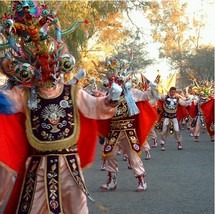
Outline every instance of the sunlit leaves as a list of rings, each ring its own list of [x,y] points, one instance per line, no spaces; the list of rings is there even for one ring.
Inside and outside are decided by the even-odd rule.
[[[157,42],[161,42],[161,47],[160,51],[162,51],[161,56],[166,58],[173,59],[172,55],[177,51],[178,52],[190,51],[195,49],[197,41],[198,38],[196,33],[191,31],[196,28],[199,27],[200,23],[198,19],[193,19],[191,26],[189,23],[189,17],[187,13],[186,14],[187,5],[186,3],[182,4],[180,0],[171,1],[161,0],[159,4],[153,2],[149,4],[148,10],[146,10],[147,17],[152,25],[153,39]],[[178,66],[180,66],[180,62],[181,56],[178,59]],[[193,36],[188,36],[189,34]]]

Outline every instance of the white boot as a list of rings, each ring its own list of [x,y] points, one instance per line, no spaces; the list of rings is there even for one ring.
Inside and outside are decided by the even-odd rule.
[[[127,161],[128,157],[127,153],[126,155],[125,153],[123,156],[123,161]]]
[[[106,184],[101,185],[100,188],[102,190],[116,190],[117,184],[117,173],[114,173],[108,172],[108,178]]]
[[[150,152],[149,151],[145,151],[146,156],[145,159],[146,160],[150,160],[151,158]]]
[[[166,149],[165,150],[165,146],[162,142],[160,145],[161,145],[161,151],[165,151]]]
[[[137,192],[141,192],[146,190],[147,188],[147,184],[146,183],[143,175],[139,175],[138,177],[137,175],[138,181],[138,186],[136,190]]]
[[[178,150],[182,150],[183,148],[180,142],[177,142],[177,148]]]
[[[102,160],[101,171],[106,171],[106,160],[103,158]]]

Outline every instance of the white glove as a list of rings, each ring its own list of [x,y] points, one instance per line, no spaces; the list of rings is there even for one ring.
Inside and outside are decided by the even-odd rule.
[[[120,96],[122,92],[122,87],[121,87],[117,84],[116,83],[112,83],[111,87],[109,91],[109,94],[108,98],[110,103],[115,103],[119,101]]]
[[[94,77],[90,77],[89,82],[91,84],[95,84],[95,78]]]
[[[82,78],[86,76],[86,74],[85,70],[81,69],[77,72],[77,73],[75,77],[71,78],[73,79],[68,82],[69,85],[73,85],[77,84],[78,81]]]
[[[149,102],[152,106],[155,105],[155,104],[157,100],[155,99],[150,99]]]
[[[156,90],[157,88],[157,84],[152,82],[151,83],[150,81],[149,86],[152,90]]]
[[[157,88],[157,84],[152,82],[150,82],[149,85],[150,88],[148,94],[149,92],[149,95],[150,99],[154,99],[159,100],[160,98],[160,94],[158,92]]]
[[[193,102],[193,99],[189,98],[190,99],[186,100],[186,104],[189,105]]]

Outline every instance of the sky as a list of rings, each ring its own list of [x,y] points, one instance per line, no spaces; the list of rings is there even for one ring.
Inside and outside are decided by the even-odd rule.
[[[204,14],[206,15],[205,22],[206,26],[202,32],[200,43],[205,44],[215,44],[215,26],[214,22],[215,18],[215,0],[180,0],[183,2],[187,2],[188,4],[187,12],[188,12],[190,16],[194,16],[198,15],[199,17],[200,9],[202,8]],[[149,80],[154,81],[157,74],[157,70],[159,70],[161,75],[163,76],[163,79],[167,79],[170,74],[174,73],[174,71],[170,69],[170,67],[167,62],[163,60],[159,60],[158,53],[159,55],[158,50],[159,46],[156,44],[151,43],[148,47],[149,56],[150,56],[157,59],[158,61],[156,64],[148,67],[145,69],[144,74]],[[147,20],[146,21],[143,15],[143,14],[139,12],[134,12],[136,13],[131,14],[132,19],[135,20],[135,24],[140,27],[144,28],[146,34],[149,33],[150,25]]]

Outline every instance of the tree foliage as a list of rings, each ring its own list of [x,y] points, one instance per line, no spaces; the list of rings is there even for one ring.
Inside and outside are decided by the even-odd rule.
[[[214,57],[213,48],[209,46],[199,47],[199,41],[201,37],[201,31],[204,27],[203,16],[191,17],[187,14],[187,3],[182,4],[180,0],[170,1],[163,0],[159,1],[144,1],[140,0],[124,1],[90,1],[86,0],[80,1],[38,1],[47,4],[49,9],[57,8],[57,14],[61,23],[62,30],[67,30],[76,20],[88,20],[88,24],[82,24],[72,33],[63,37],[68,46],[71,53],[75,56],[78,68],[83,67],[87,72],[87,78],[82,81],[85,83],[89,77],[93,76],[100,80],[100,75],[96,72],[94,64],[106,57],[115,56],[119,58],[124,58],[129,60],[131,49],[133,53],[132,67],[136,69],[143,69],[148,65],[152,64],[155,60],[148,58],[148,53],[146,50],[146,44],[148,41],[141,42],[140,39],[144,34],[144,28],[137,26],[130,16],[132,10],[141,10],[151,23],[152,29],[152,35],[154,42],[160,43],[160,58],[168,59],[171,63],[173,68],[179,70],[181,80],[182,84],[188,80],[187,72],[194,72],[196,76],[209,79],[213,78],[213,61]],[[12,1],[0,1],[0,18],[6,13],[12,15]],[[134,28],[132,29],[126,28],[124,22],[130,22]],[[125,15],[129,18],[125,21]],[[186,81],[182,81],[183,77]]]
[[[82,67],[86,69],[89,77],[95,72],[95,70],[92,61],[97,60],[99,55],[107,55],[112,52],[115,47],[116,43],[123,42],[124,38],[128,36],[129,32],[123,28],[123,24],[121,12],[126,7],[126,3],[123,1],[87,1],[40,1],[40,3],[44,2],[50,10],[55,9],[57,10],[57,15],[60,21],[62,30],[68,29],[75,21],[82,20],[87,20],[88,24],[81,24],[75,31],[70,34],[63,36],[63,38],[68,46],[69,50],[74,56],[76,59],[77,67]],[[0,16],[2,17],[4,13],[13,14],[12,7],[12,1],[8,1],[2,2],[1,0],[0,5]],[[54,28],[50,28],[50,32],[54,35]]]
[[[128,42],[122,43],[117,47],[116,48],[115,52],[114,57],[121,59],[125,59],[129,61],[130,61],[131,66],[132,70],[137,71],[144,71],[145,68],[150,65],[156,60],[151,58],[147,55],[150,54],[147,52],[145,47],[146,45],[144,42],[140,42],[140,41],[136,39],[132,41],[129,37]]]
[[[147,7],[144,8],[144,12],[152,25],[152,33],[154,41],[161,43],[160,53],[160,57],[169,59],[173,67],[180,69],[181,65],[183,62],[183,53],[191,52],[197,48],[199,36],[198,32],[199,26],[202,26],[203,24],[201,20],[194,17],[193,16],[192,20],[186,12],[187,7],[187,3],[183,3],[179,0],[171,1],[162,0],[159,3],[154,1],[148,2]]]
[[[198,48],[195,53],[184,55],[183,63],[182,70],[179,77],[178,82],[182,87],[184,87],[192,82],[194,78],[202,80],[206,80],[210,81],[214,80],[214,47],[210,45],[203,45]]]
[[[198,48],[195,54],[190,55],[187,61],[187,62],[189,65],[190,70],[196,71],[195,72],[195,74],[198,78],[208,80],[212,80],[214,77],[214,47],[210,46],[200,46],[199,50]]]

